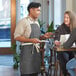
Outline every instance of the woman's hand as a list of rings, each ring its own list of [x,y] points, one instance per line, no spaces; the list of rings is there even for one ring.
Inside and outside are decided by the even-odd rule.
[[[54,44],[57,46],[60,46],[61,45],[60,41],[56,40],[55,40]]]

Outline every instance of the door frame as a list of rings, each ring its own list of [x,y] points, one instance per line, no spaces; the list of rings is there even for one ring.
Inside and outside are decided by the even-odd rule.
[[[15,44],[16,43],[14,39],[14,32],[16,24],[16,0],[11,0],[11,45]],[[12,47],[8,48],[0,48],[0,54],[12,54],[16,51],[12,51],[11,48]]]

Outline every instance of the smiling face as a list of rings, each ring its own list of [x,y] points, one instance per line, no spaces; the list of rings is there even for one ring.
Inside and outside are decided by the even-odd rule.
[[[64,22],[69,28],[70,24],[70,19],[69,15],[65,13],[64,16]]]
[[[31,8],[30,11],[30,16],[34,19],[38,18],[38,17],[40,14],[41,8],[39,7],[37,8]]]

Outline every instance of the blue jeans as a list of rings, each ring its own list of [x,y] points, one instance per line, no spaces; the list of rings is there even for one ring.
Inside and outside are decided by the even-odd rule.
[[[76,58],[72,58],[72,59],[68,61],[66,65],[66,69],[67,69],[71,76],[76,76],[76,73],[74,69],[76,69]]]

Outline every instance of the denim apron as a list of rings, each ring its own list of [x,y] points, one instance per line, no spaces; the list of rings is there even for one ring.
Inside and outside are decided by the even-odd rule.
[[[20,61],[20,68],[21,74],[26,74],[39,73],[40,72],[41,62],[41,55],[39,51],[38,53],[36,47],[32,44],[30,45],[23,45],[21,48]],[[31,31],[32,29],[31,33],[30,38],[38,38],[39,40],[40,34],[40,29],[37,24],[31,24]]]

